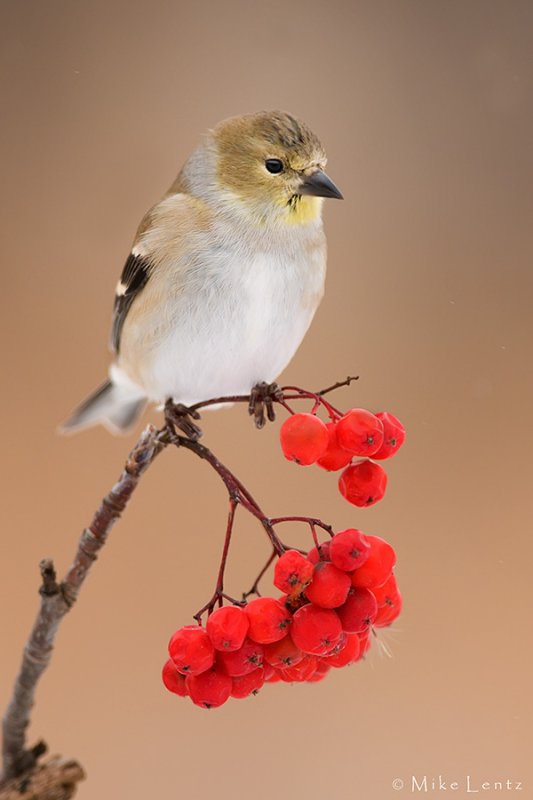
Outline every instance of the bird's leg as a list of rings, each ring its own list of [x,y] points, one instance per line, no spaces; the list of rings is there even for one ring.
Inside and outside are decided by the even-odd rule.
[[[265,414],[269,421],[275,421],[275,414],[273,402],[279,400],[282,396],[281,390],[277,383],[270,383],[262,382],[255,385],[251,390],[248,410],[250,415],[254,417],[256,427],[260,428],[264,427],[266,421]]]
[[[165,404],[164,411],[165,419],[167,423],[171,428],[180,430],[185,436],[193,441],[197,441],[202,435],[202,430],[192,420],[199,420],[200,416],[199,412],[180,403],[174,403],[172,399],[168,399]]]

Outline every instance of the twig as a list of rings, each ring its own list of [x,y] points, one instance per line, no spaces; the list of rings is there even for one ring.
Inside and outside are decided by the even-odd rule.
[[[244,597],[257,590],[259,580],[277,555],[281,555],[287,548],[274,531],[274,526],[282,522],[297,521],[308,522],[316,542],[315,525],[331,533],[331,528],[320,520],[300,517],[284,517],[269,519],[243,484],[208,448],[198,442],[201,431],[192,421],[199,419],[199,409],[215,404],[247,402],[254,414],[259,428],[264,421],[264,404],[268,419],[274,419],[273,403],[278,403],[293,413],[285,399],[308,399],[324,406],[332,416],[340,413],[322,399],[322,395],[356,379],[349,378],[316,394],[293,386],[279,390],[274,384],[264,386],[258,394],[215,398],[188,408],[167,404],[165,408],[166,424],[160,431],[151,425],[146,428],[131,452],[119,480],[103,500],[90,525],[81,535],[73,562],[62,581],[58,583],[53,562],[47,558],[41,562],[40,608],[26,645],[10,703],[2,720],[3,740],[3,770],[0,776],[0,800],[25,799],[67,800],[75,793],[76,783],[84,777],[82,768],[75,762],[65,762],[54,759],[38,767],[37,761],[47,750],[43,741],[30,748],[26,747],[26,735],[39,679],[50,663],[55,639],[61,621],[72,607],[97,555],[105,543],[112,527],[126,507],[139,480],[158,454],[170,443],[187,449],[208,462],[221,478],[228,491],[230,504],[224,548],[214,597],[196,617],[206,610],[211,611],[216,603],[224,598],[238,603],[223,592],[223,577],[237,505],[241,505],[261,523],[272,545],[273,553],[250,591]],[[176,427],[186,434],[178,436]],[[287,391],[295,395],[284,396]]]
[[[337,389],[342,387],[349,386],[353,381],[357,381],[359,378],[359,376],[348,376],[345,380],[337,382],[330,386],[316,393],[320,396],[322,396],[336,390]]]
[[[320,520],[321,519],[299,516],[282,516],[284,517],[272,518],[270,521],[273,526],[277,525],[281,523],[292,522],[302,522],[311,526],[316,526],[321,528],[327,532],[332,538],[333,534],[332,526]]]
[[[13,778],[2,785],[0,791],[2,800],[36,800],[41,797],[45,800],[69,800],[74,796],[78,783],[85,778],[85,774],[81,766],[76,761],[69,761],[55,757],[36,767],[32,773],[21,778]]]
[[[183,447],[193,452],[198,456],[209,463],[218,474],[226,486],[229,495],[234,501],[242,506],[261,522],[276,552],[280,555],[284,552],[285,547],[275,532],[269,519],[264,513],[249,492],[229,469],[222,464],[212,451],[197,441],[178,435],[167,426],[160,438],[161,443],[171,443],[179,447]]]
[[[264,389],[271,388],[271,392],[264,391],[263,398],[267,405],[267,410],[272,421],[272,404],[276,403],[293,413],[291,408],[285,403],[289,399],[321,399],[325,395],[343,387],[348,386],[353,382],[358,380],[360,376],[347,376],[347,378],[316,392],[312,392],[293,386],[285,386],[278,388],[274,383]],[[206,401],[199,402],[187,408],[181,407],[194,419],[200,419],[198,412],[202,409],[215,405],[245,403],[250,404],[251,395],[231,395],[213,398]]]
[[[244,602],[250,595],[255,594],[256,596],[260,596],[259,589],[259,584],[262,578],[265,574],[270,566],[273,562],[277,556],[277,552],[273,549],[268,559],[255,579],[253,584],[250,589],[246,592],[244,592],[242,597]]]
[[[3,771],[0,781],[0,790],[4,789],[6,782],[33,769],[38,759],[47,749],[43,742],[30,749],[26,749],[26,734],[38,681],[50,662],[55,638],[60,623],[75,601],[82,585],[99,551],[104,544],[113,525],[125,508],[141,476],[162,448],[158,438],[158,431],[151,425],[143,433],[129,456],[123,472],[115,486],[103,500],[90,525],[81,535],[74,560],[61,584],[57,584],[53,563],[47,559],[41,562],[41,605],[24,651],[20,670],[14,687],[13,696],[3,719]]]
[[[225,596],[224,593],[224,576],[234,523],[237,502],[234,498],[230,497],[226,533],[215,591],[210,601],[206,604],[193,616],[201,624],[201,618],[205,611],[211,612],[214,608],[218,601],[221,606]]]

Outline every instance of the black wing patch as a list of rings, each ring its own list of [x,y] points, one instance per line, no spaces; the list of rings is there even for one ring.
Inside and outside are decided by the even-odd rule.
[[[115,297],[111,337],[111,347],[117,354],[119,351],[121,331],[128,312],[134,300],[142,290],[148,281],[150,272],[150,262],[144,257],[131,253],[128,258],[123,269],[120,280],[119,289]]]

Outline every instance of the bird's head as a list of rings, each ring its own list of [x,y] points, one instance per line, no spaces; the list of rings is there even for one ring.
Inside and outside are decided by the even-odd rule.
[[[323,197],[343,198],[341,193],[325,173],[326,155],[320,140],[306,125],[283,111],[270,111],[235,117],[223,121],[216,126],[211,134],[216,151],[216,181],[222,193],[241,202],[247,210],[260,220],[274,219],[289,223],[304,224],[319,218]]]
[[[213,132],[218,151],[217,176],[222,187],[231,191],[253,210],[269,215],[274,214],[288,222],[299,223],[309,222],[319,216],[323,197],[343,197],[324,171],[326,164],[326,154],[318,137],[303,123],[283,111],[261,111],[256,114],[250,114],[225,120],[217,125]]]

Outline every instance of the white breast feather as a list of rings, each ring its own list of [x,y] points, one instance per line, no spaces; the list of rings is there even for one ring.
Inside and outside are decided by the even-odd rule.
[[[189,265],[184,282],[182,276],[179,290],[173,290],[172,284],[159,288],[166,307],[165,332],[144,361],[137,380],[151,400],[162,402],[169,397],[187,405],[216,396],[249,392],[258,381],[273,381],[291,360],[311,321],[322,293],[325,274],[325,253],[321,237],[317,247],[272,247],[253,254],[245,242],[236,245],[234,237],[228,249],[211,247],[209,257],[203,252],[196,263]],[[127,373],[127,364],[113,368],[113,380],[120,381],[121,372]]]

